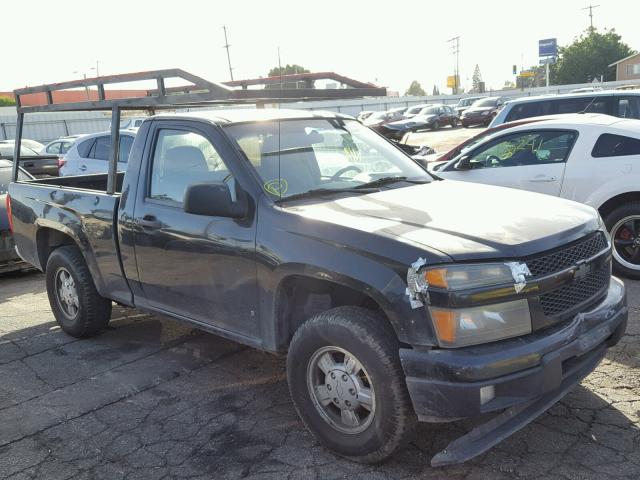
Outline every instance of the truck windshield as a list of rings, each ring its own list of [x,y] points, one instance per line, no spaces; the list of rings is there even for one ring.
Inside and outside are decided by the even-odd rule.
[[[228,135],[234,139],[256,170],[262,181],[264,190],[275,199],[282,199],[312,191],[355,191],[350,189],[382,179],[397,178],[407,182],[425,182],[433,179],[410,158],[368,128],[353,120],[333,119],[296,119],[279,121],[245,123],[224,127]]]

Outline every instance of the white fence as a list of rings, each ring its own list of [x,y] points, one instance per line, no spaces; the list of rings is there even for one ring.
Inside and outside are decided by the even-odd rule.
[[[62,112],[58,113],[42,113],[26,114],[25,119],[23,137],[44,142],[67,135],[99,132],[108,130],[110,126],[110,112]],[[401,97],[382,97],[348,100],[302,102],[281,104],[282,107],[297,109],[326,110],[343,113],[354,116],[363,110],[378,111],[387,110],[396,107],[405,107],[418,104],[431,103],[456,104],[459,99],[470,95],[442,95],[418,97],[413,96]],[[482,94],[487,96],[496,95],[517,98],[515,97],[565,93],[577,88],[600,86],[605,89],[612,89],[620,85],[639,83],[638,81],[622,81],[599,84],[590,83],[556,86],[533,88],[522,91],[518,89],[489,91]],[[15,138],[16,115],[14,107],[0,107],[0,140]]]

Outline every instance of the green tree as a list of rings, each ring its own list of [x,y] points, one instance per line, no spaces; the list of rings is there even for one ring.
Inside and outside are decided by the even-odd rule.
[[[621,40],[621,36],[616,33],[614,29],[606,30],[602,33],[590,27],[582,35],[569,45],[559,48],[559,55],[557,63],[551,66],[551,83],[562,84],[585,83],[602,76],[605,82],[615,80],[615,69],[607,66],[635,52]]]
[[[481,87],[482,77],[478,64],[476,64],[474,70],[474,72],[472,76],[472,88],[474,92],[479,92],[481,91]]]
[[[295,64],[288,64],[282,68],[278,66],[271,69],[268,73],[269,77],[302,73],[310,73],[310,71],[299,65]]]
[[[441,94],[438,87],[435,84],[433,87],[432,94],[433,96],[437,96],[441,95]]]
[[[1,96],[0,99],[0,106],[15,106],[16,104],[15,100],[13,98],[4,96]]]
[[[426,96],[426,93],[417,80],[413,80],[408,89],[406,90],[405,95],[412,96]]]

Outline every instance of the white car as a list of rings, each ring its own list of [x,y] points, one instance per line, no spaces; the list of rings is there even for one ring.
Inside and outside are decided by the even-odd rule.
[[[21,143],[22,147],[27,147],[37,152],[41,150],[44,146],[43,144],[34,140],[22,138]],[[15,140],[11,139],[6,140],[0,140],[0,144],[11,145],[15,145]]]
[[[433,173],[448,179],[516,188],[557,196],[587,204],[598,210],[612,238],[614,267],[617,273],[636,279],[640,278],[640,120],[618,118],[601,114],[573,114],[516,126],[500,131],[466,150]],[[482,202],[483,198],[468,198],[468,202]]]
[[[79,175],[94,173],[107,173],[109,164],[110,142],[111,137],[109,132],[103,132],[99,133],[87,135],[76,141],[64,157],[65,163],[60,169],[60,176]],[[129,154],[135,137],[136,132],[132,130],[122,130],[120,134],[119,157],[117,167],[118,171],[126,171]]]

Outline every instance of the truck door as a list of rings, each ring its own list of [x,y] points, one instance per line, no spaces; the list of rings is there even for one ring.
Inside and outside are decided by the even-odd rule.
[[[212,217],[187,213],[183,209],[183,198],[187,187],[193,183],[223,181],[229,183],[232,196],[236,193],[235,176],[228,167],[229,162],[219,154],[222,134],[213,127],[197,122],[156,121],[150,132],[150,146],[145,149],[148,169],[141,169],[137,198],[133,216],[135,252],[140,284],[146,301],[150,307],[181,316],[249,337],[259,337],[255,314],[257,302],[255,252],[255,215],[251,214],[248,219]]]
[[[575,132],[556,130],[530,130],[504,135],[480,146],[465,155],[467,169],[457,169],[452,165],[441,173],[444,178],[509,187],[557,196],[560,192],[565,169],[566,161],[577,136]]]

